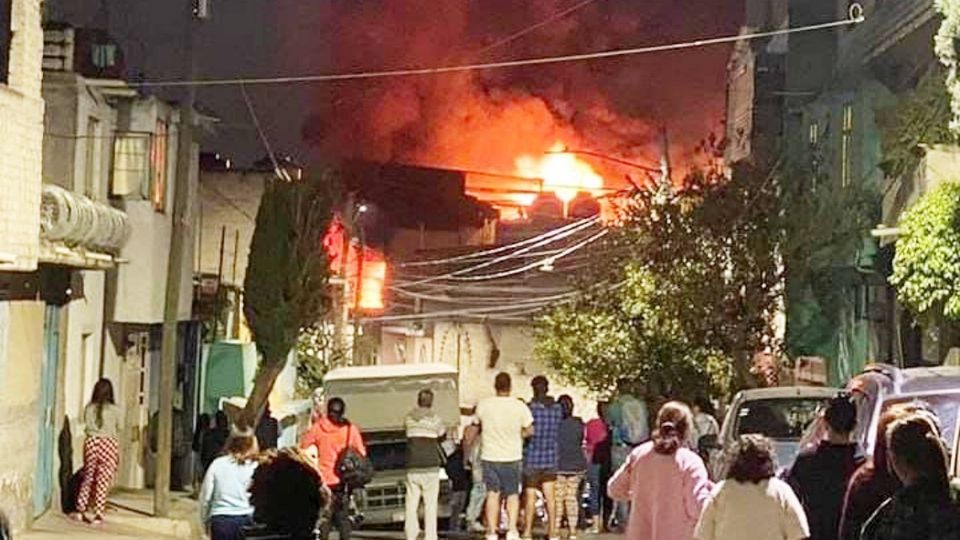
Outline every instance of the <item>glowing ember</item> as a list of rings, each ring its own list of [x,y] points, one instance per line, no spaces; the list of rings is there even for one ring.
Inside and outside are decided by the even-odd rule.
[[[577,158],[574,154],[564,153],[547,153],[542,156],[537,157],[526,155],[516,159],[516,166],[518,174],[525,177],[543,179],[543,191],[553,191],[565,204],[573,200],[578,192],[586,191],[598,196],[604,185],[604,179],[592,169],[589,164]],[[562,152],[565,148],[563,144],[558,142],[551,147],[550,152]]]

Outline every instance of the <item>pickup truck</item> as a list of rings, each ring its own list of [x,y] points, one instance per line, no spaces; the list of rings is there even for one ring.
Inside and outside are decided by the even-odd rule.
[[[326,400],[337,396],[345,401],[346,417],[360,429],[375,471],[374,479],[356,495],[356,503],[362,515],[364,525],[381,525],[398,524],[404,522],[405,500],[405,460],[406,444],[404,417],[415,406],[418,392],[427,387],[434,392],[434,409],[444,421],[449,433],[455,436],[460,420],[458,384],[458,370],[446,364],[401,364],[389,365],[345,367],[332,370],[324,377],[322,394]],[[442,470],[439,512],[439,518],[449,518],[451,513],[449,501],[450,483]]]

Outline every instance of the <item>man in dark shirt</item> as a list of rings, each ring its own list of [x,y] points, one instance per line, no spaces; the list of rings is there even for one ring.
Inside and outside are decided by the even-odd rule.
[[[808,518],[811,533],[810,540],[837,540],[845,492],[849,480],[861,461],[856,456],[857,444],[851,440],[851,434],[855,427],[857,415],[856,407],[847,394],[842,394],[830,400],[824,413],[827,435],[813,451],[799,455],[788,476],[788,481],[802,502]]]

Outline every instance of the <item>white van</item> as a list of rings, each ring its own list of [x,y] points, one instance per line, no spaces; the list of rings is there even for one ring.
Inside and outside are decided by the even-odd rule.
[[[405,415],[416,406],[417,394],[426,387],[434,392],[433,408],[443,420],[450,433],[456,435],[460,420],[457,368],[444,364],[400,364],[336,368],[327,373],[323,381],[323,399],[339,397],[345,402],[347,419],[359,428],[375,471],[374,479],[357,497],[357,503],[365,524],[380,525],[403,522],[405,506],[405,466],[406,440],[404,422]],[[448,518],[451,512],[449,501],[450,485],[442,471],[439,517]]]

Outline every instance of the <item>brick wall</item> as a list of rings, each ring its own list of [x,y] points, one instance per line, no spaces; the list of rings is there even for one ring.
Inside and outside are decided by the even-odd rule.
[[[41,70],[43,39],[40,21],[40,0],[13,0],[12,9],[13,38],[11,42],[9,84],[0,84],[0,177],[0,270],[30,270],[36,268],[39,236],[39,208],[40,200],[43,121],[43,102],[41,98]]]

